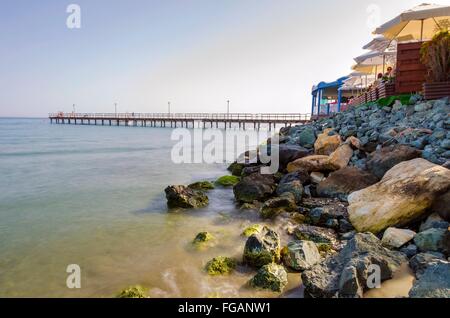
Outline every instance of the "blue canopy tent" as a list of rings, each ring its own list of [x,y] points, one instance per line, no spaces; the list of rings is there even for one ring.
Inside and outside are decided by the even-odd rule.
[[[323,106],[327,107],[326,114],[330,114],[330,105],[327,103],[323,103],[324,100],[333,99],[337,99],[337,112],[341,112],[341,106],[343,94],[343,91],[339,89],[343,86],[345,80],[348,79],[348,75],[340,78],[333,82],[325,83],[327,82],[321,82],[317,85],[313,87],[312,92],[312,101],[311,116],[320,115],[321,113],[321,107]]]

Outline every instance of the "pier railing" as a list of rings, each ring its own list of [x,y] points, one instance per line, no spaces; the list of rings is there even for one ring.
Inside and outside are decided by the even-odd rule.
[[[50,113],[48,118],[64,118],[68,119],[71,118],[84,119],[82,118],[91,119],[118,119],[141,120],[145,119],[182,120],[201,120],[240,121],[286,121],[290,122],[297,121],[306,121],[310,120],[311,114],[285,113],[261,113],[257,114],[249,113],[67,113],[59,112],[57,113]]]

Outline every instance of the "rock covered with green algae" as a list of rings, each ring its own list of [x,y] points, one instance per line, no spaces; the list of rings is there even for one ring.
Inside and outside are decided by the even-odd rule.
[[[201,232],[197,234],[193,241],[193,244],[196,245],[200,245],[203,243],[205,243],[210,241],[215,238],[214,237],[211,233],[204,231],[206,232]]]
[[[243,236],[249,237],[254,234],[260,233],[262,231],[263,227],[263,226],[259,224],[255,224],[246,228],[242,233]]]
[[[265,219],[269,218],[273,218],[279,214],[283,212],[293,212],[297,210],[297,207],[295,197],[292,193],[285,193],[278,197],[272,198],[266,201],[261,208],[260,213],[261,217]]]
[[[270,263],[265,265],[259,269],[256,275],[249,282],[250,286],[257,288],[266,289],[270,290],[274,292],[282,292],[288,282],[287,277],[287,273],[283,266],[274,263]]]
[[[245,165],[240,163],[235,162],[231,164],[230,165],[227,169],[228,170],[232,173],[233,176],[241,176],[242,172],[243,168],[244,170]]]
[[[209,275],[215,276],[220,275],[229,274],[234,271],[235,267],[236,269],[237,264],[236,260],[232,258],[221,256],[217,256],[219,257],[216,257],[211,260],[206,264],[205,269]]]
[[[116,297],[119,298],[149,298],[148,293],[148,289],[139,285],[135,285],[127,288],[121,291]]]
[[[210,190],[215,188],[213,183],[212,183],[209,181],[201,181],[193,183],[187,186],[190,188],[196,190],[200,190],[205,191]]]
[[[192,189],[183,185],[171,185],[173,186],[168,186],[165,190],[167,200],[167,204],[169,208],[200,208],[204,207],[208,205],[209,201],[208,197],[202,192],[197,190]]]
[[[251,235],[247,240],[244,248],[243,261],[247,264],[254,267],[260,267],[273,262],[279,262],[280,258],[280,238],[277,232],[272,230],[265,225],[262,230],[258,233]]]
[[[215,181],[216,184],[222,186],[226,187],[230,187],[236,185],[240,180],[240,178],[236,176],[232,175],[227,175],[219,178]]]

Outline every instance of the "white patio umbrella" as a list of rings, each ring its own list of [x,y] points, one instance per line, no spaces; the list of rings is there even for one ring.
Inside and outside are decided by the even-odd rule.
[[[382,70],[382,73],[384,73],[385,67],[387,65],[395,65],[396,56],[397,52],[395,51],[381,52],[377,51],[373,51],[364,54],[353,59],[359,64],[357,65],[364,66],[366,65],[375,67],[371,70],[375,72],[375,74],[378,70]]]
[[[383,35],[384,37],[392,40],[397,39],[398,41],[413,40],[418,40],[422,41],[426,39],[431,39],[436,33],[449,27],[450,25],[450,6],[431,4],[422,4],[402,13],[398,16],[377,28],[373,33]]]
[[[398,52],[394,51],[386,52],[372,51],[359,56],[353,59],[359,64],[364,65],[381,65],[384,63],[389,63],[393,64],[395,62],[396,54]]]
[[[363,45],[363,49],[374,51],[382,52],[389,51],[394,51],[396,48],[396,40],[394,40],[388,39],[383,36],[377,36],[364,46]]]
[[[343,87],[347,89],[351,89],[354,88],[357,90],[369,85],[375,81],[375,75],[371,74],[368,74],[364,72],[352,72],[349,76],[347,80],[344,81],[344,83]]]

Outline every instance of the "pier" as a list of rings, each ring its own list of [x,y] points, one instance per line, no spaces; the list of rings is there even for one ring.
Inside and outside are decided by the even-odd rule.
[[[68,113],[58,112],[49,114],[50,123],[60,124],[116,126],[166,127],[177,128],[177,127],[194,128],[232,128],[233,124],[240,129],[252,128],[258,131],[262,125],[268,125],[269,130],[279,125],[285,126],[299,124],[305,124],[310,122],[311,118],[310,114],[285,113],[263,113],[259,114],[245,113]]]

